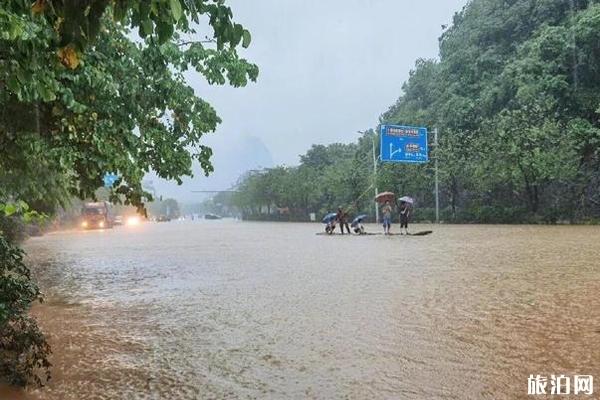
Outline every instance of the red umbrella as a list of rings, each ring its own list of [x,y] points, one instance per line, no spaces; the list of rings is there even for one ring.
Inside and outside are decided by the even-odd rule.
[[[375,200],[379,203],[384,203],[387,201],[393,202],[395,197],[395,194],[392,192],[381,192],[383,193],[379,193],[375,198]]]

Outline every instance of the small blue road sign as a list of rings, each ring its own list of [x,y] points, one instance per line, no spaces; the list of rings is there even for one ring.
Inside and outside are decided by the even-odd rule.
[[[111,173],[106,173],[103,178],[104,184],[105,187],[109,188],[113,187],[114,183],[119,179],[119,176],[117,174]]]
[[[428,143],[427,139],[428,135],[427,128],[423,127],[418,127],[381,124],[380,147],[380,153],[382,162],[417,163],[424,163],[428,161]]]

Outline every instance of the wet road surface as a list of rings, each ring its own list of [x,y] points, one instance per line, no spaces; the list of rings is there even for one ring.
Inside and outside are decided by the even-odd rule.
[[[251,223],[224,220],[153,223],[104,231],[60,232],[26,242],[30,262],[48,301],[32,310],[53,344],[53,381],[43,389],[10,392],[14,399],[393,399],[526,399],[528,374],[593,374],[597,379],[595,393],[600,393],[600,227],[496,226],[413,226],[413,230],[434,229],[434,234],[422,237],[327,237],[314,235],[323,228],[315,224]]]

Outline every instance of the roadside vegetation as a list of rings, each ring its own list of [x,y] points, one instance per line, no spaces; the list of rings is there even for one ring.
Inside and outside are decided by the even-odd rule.
[[[192,173],[192,161],[198,161],[205,173],[212,172],[211,149],[201,143],[203,135],[214,130],[220,120],[212,106],[196,95],[183,76],[185,71],[194,70],[206,78],[210,84],[243,86],[257,78],[259,68],[239,56],[238,49],[250,45],[250,33],[232,20],[232,11],[220,1],[186,0],[117,1],[103,0],[66,1],[60,0],[6,0],[0,7],[0,380],[21,385],[31,382],[41,384],[47,378],[49,347],[34,320],[27,316],[31,303],[41,298],[39,290],[33,282],[19,246],[21,220],[42,214],[49,216],[73,198],[94,198],[106,172],[117,173],[120,177],[108,194],[111,201],[135,206],[144,213],[143,204],[153,198],[142,186],[142,177],[152,169],[161,178],[177,180]],[[208,34],[207,40],[198,41],[197,29]]]
[[[519,223],[599,222],[600,213],[600,2],[591,0],[509,0],[473,0],[454,17],[453,23],[440,37],[439,60],[418,60],[396,103],[383,113],[379,122],[430,127],[431,157],[439,157],[441,218],[448,222]],[[231,201],[249,219],[306,220],[311,211],[320,217],[341,205],[347,207],[356,203],[355,211],[373,214],[370,190],[368,198],[359,195],[374,183],[372,168],[372,139],[378,129],[374,128],[353,144],[314,145],[302,158],[298,167],[279,167],[243,176]],[[381,165],[376,182],[378,188],[414,197],[417,205],[414,219],[434,220],[434,179],[433,162],[423,165]],[[436,126],[440,131],[439,147],[434,149],[432,131]]]

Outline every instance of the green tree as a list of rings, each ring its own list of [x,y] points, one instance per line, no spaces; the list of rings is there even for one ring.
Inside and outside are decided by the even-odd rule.
[[[211,149],[202,144],[203,135],[214,130],[220,120],[211,105],[197,97],[182,75],[187,69],[194,69],[210,83],[243,86],[257,78],[258,68],[238,55],[238,46],[248,47],[250,40],[249,32],[233,21],[231,9],[222,1],[186,0],[117,1],[101,0],[68,1],[64,0],[6,0],[0,7],[0,201],[4,205],[24,200],[43,211],[50,212],[71,197],[93,198],[105,172],[116,172],[121,178],[110,191],[110,200],[143,208],[143,203],[153,197],[142,188],[142,179],[151,169],[162,178],[180,180],[181,176],[191,174],[192,161],[197,160],[206,174],[212,171]],[[0,319],[1,352],[23,368],[11,368],[15,373],[7,377],[14,383],[23,383],[33,375],[31,366],[43,362],[46,348],[12,350],[20,340],[19,326],[30,336],[37,333],[34,322],[23,324],[26,307],[13,308]],[[5,309],[9,308],[13,298],[23,296],[27,305],[37,296],[29,295],[25,287],[11,284],[15,253],[3,230],[0,257],[3,273],[0,277],[0,305]],[[202,18],[206,18],[213,36],[207,40],[193,40]],[[23,281],[31,284],[27,270],[18,260]],[[137,29],[141,41],[132,40],[130,29]]]
[[[525,208],[532,219],[539,217],[550,220],[600,215],[596,198],[598,161],[598,56],[598,26],[599,6],[597,1],[543,1],[517,0],[506,2],[495,0],[474,0],[455,16],[453,25],[440,38],[440,61],[419,61],[404,88],[404,93],[382,118],[383,122],[411,123],[443,128],[440,148],[434,153],[440,156],[442,201],[450,206],[452,216],[459,218],[459,210],[480,210],[485,207],[496,209],[500,214],[509,208]],[[431,174],[422,174],[429,166],[413,169],[402,168],[408,180],[422,182],[421,194],[429,193]],[[505,220],[527,220],[519,216],[504,215]],[[469,219],[477,219],[477,213],[467,214]],[[572,207],[573,202],[582,206]]]
[[[429,126],[441,130],[439,147],[435,149],[430,138],[431,156],[439,158],[442,218],[454,221],[505,222],[555,222],[560,219],[575,221],[600,217],[600,48],[600,2],[591,0],[509,0],[473,0],[454,16],[453,25],[440,37],[440,55],[438,60],[418,60],[403,87],[401,96],[381,117],[379,122]],[[265,178],[261,186],[243,182],[238,197],[245,199],[246,204],[265,204],[264,194],[274,190],[290,204],[303,209],[304,214],[310,211],[325,213],[341,205],[353,204],[358,197],[357,211],[372,211],[371,196],[359,197],[372,183],[371,132],[359,139],[357,144],[315,145],[300,157],[300,165],[287,171],[284,187]],[[428,209],[434,206],[434,173],[431,162],[423,165],[380,165],[377,181],[378,188],[414,196],[417,206],[416,218],[434,215]]]

